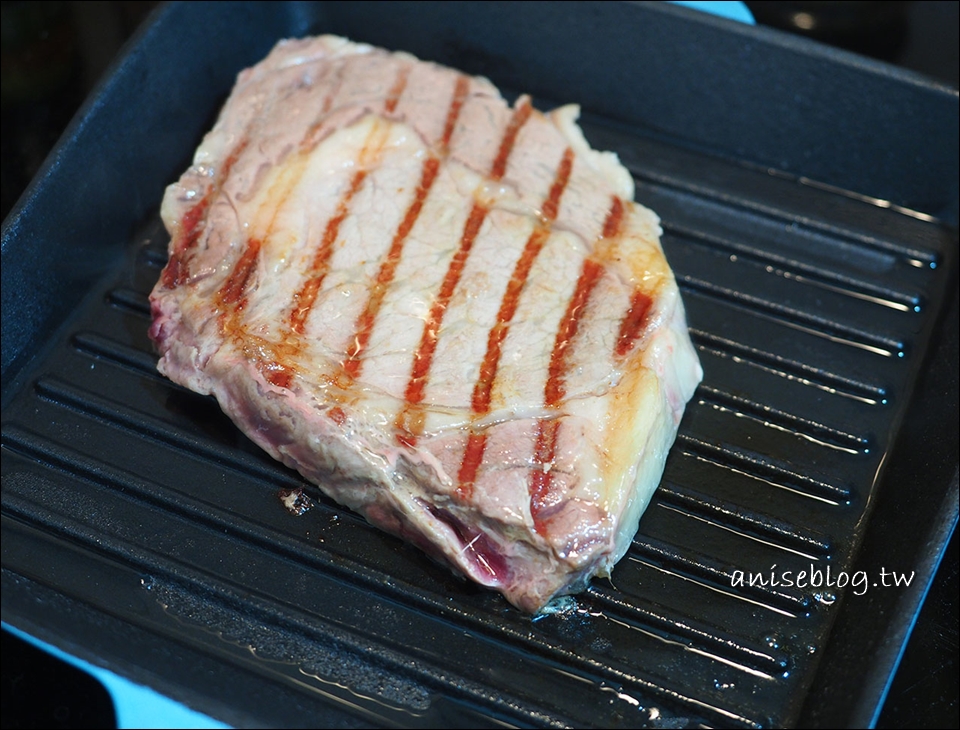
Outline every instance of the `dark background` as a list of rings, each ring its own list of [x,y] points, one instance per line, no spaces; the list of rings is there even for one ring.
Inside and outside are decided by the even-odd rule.
[[[2,186],[2,216],[6,217],[79,107],[129,37],[158,3],[132,0],[120,2],[2,2]],[[956,88],[960,85],[958,51],[958,2],[746,2],[758,23],[806,36],[905,67]],[[958,707],[958,545],[955,531],[896,674],[877,726],[883,728],[960,727]],[[3,631],[2,638],[2,728],[54,728],[115,727],[115,717],[109,697],[98,681]]]

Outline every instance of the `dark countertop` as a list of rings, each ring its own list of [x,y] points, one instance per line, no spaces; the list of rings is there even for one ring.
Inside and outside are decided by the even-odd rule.
[[[119,2],[3,2],[2,213],[6,216],[87,94],[129,36],[157,3],[146,1]],[[886,60],[958,87],[958,4],[954,2],[826,3],[783,2],[779,3],[747,3],[760,23],[777,26]],[[883,728],[960,727],[958,693],[958,544],[955,530],[907,646],[876,726]],[[4,631],[2,637],[2,728],[68,728],[117,726],[109,696],[97,680]],[[11,45],[18,21],[22,35],[34,38],[27,53]]]

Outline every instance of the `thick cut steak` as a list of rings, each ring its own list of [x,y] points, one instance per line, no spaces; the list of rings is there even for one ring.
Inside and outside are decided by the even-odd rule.
[[[660,225],[654,213],[634,203],[632,179],[613,154],[590,150],[577,125],[575,105],[542,114],[523,96],[511,108],[488,81],[396,53],[327,36],[280,42],[263,62],[242,72],[213,130],[203,140],[188,171],[166,191],[161,214],[171,236],[169,261],[150,298],[161,373],[196,392],[213,395],[239,428],[270,454],[376,525],[417,545],[526,611],[537,612],[555,595],[582,590],[593,575],[607,575],[627,549],[658,481],[684,409],[701,377],[677,287],[659,244]]]

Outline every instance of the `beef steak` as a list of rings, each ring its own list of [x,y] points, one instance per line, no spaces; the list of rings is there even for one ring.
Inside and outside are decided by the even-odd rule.
[[[150,333],[161,355],[158,369],[175,382],[214,397],[242,431],[261,447],[377,526],[411,541],[526,611],[537,612],[555,595],[582,590],[593,574],[606,575],[627,549],[657,483],[686,404],[702,376],[677,287],[659,244],[659,218],[633,201],[633,181],[614,154],[591,150],[577,126],[575,105],[541,114],[525,95],[510,107],[487,80],[330,35],[280,42],[264,61],[242,72],[217,121],[196,152],[193,164],[165,193],[161,213],[171,236],[169,261],[151,295],[153,322]]]

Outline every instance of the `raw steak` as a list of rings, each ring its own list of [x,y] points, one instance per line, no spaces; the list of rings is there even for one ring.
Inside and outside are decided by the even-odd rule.
[[[524,95],[511,108],[487,80],[334,36],[280,42],[263,62],[242,72],[213,130],[204,139],[189,170],[165,192],[161,214],[171,236],[169,261],[152,294],[152,337],[160,351],[159,371],[195,392],[213,394],[238,427],[266,451],[381,528],[405,538],[526,611],[537,612],[555,595],[581,591],[593,575],[607,575],[627,549],[658,481],[684,409],[701,377],[675,281],[662,253],[656,214],[632,202],[633,182],[614,154],[591,151],[575,122],[579,108],[569,105],[543,115]]]

